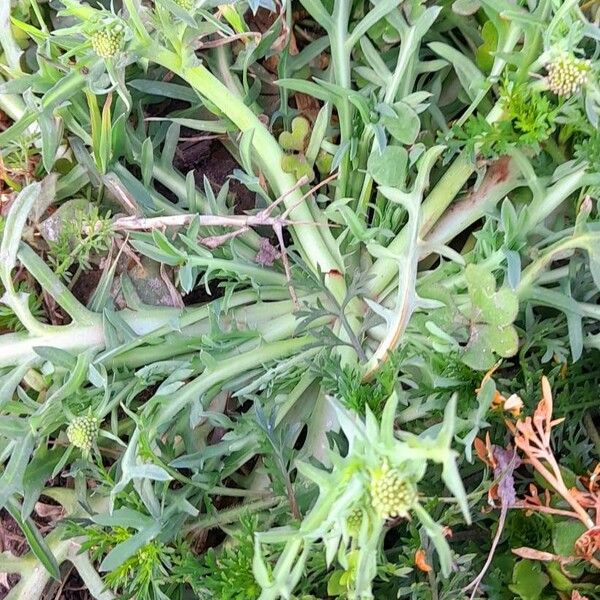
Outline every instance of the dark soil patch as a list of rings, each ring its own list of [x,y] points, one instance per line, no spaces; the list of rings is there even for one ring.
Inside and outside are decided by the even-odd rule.
[[[54,581],[49,584],[44,593],[43,600],[90,600],[93,598],[86,588],[86,587],[75,568],[74,569],[70,563],[66,563],[61,567],[62,582],[56,582]]]
[[[17,523],[10,517],[6,511],[2,510],[0,513],[0,552],[8,551],[17,557],[27,552],[28,548],[27,543]],[[6,588],[4,585],[0,585],[0,600],[6,597],[11,588],[19,582],[19,576],[14,574],[8,574],[7,581],[10,587]],[[1,563],[0,565],[0,572],[2,572]]]
[[[96,289],[102,275],[102,271],[98,270],[88,271],[82,273],[74,284],[71,291],[82,304],[87,305],[94,292]]]
[[[88,600],[92,598],[82,581],[77,572],[70,563],[66,562],[61,565],[62,582],[51,581],[48,585],[43,596],[43,600]],[[28,545],[18,525],[3,509],[0,513],[0,552],[7,551],[16,556],[21,556],[29,551]],[[0,583],[0,600],[6,598],[11,589],[18,584],[20,576],[15,574],[9,574],[6,580],[8,588]],[[35,514],[31,515],[43,533],[51,528],[47,518]],[[45,498],[45,502],[53,502],[49,499]],[[2,565],[0,561],[0,574],[2,571]]]
[[[184,173],[194,170],[196,184],[201,191],[204,187],[204,176],[208,179],[216,195],[225,182],[229,178],[229,188],[235,199],[234,211],[240,214],[255,207],[255,194],[235,179],[230,178],[234,170],[240,168],[235,160],[218,140],[202,140],[197,141],[183,142],[179,145],[174,162],[175,167]]]

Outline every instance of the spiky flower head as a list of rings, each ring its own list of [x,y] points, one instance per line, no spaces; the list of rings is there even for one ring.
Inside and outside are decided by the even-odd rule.
[[[401,517],[406,517],[417,500],[417,492],[414,485],[410,481],[405,478],[395,469],[390,468],[386,461],[379,468],[372,472],[370,485],[371,501],[373,507],[378,515],[385,519]]]
[[[86,452],[90,451],[95,441],[99,431],[99,423],[97,418],[92,416],[80,416],[74,418],[70,423],[67,429],[67,436],[70,443],[76,447]]]
[[[558,96],[570,97],[577,93],[583,86],[587,84],[591,70],[591,61],[577,58],[571,53],[563,52],[553,59],[546,67],[548,73],[546,77],[550,90]]]
[[[92,34],[91,39],[92,48],[98,56],[104,59],[114,58],[123,49],[125,40],[125,30],[123,25],[117,21],[113,21],[104,24],[100,27]]]

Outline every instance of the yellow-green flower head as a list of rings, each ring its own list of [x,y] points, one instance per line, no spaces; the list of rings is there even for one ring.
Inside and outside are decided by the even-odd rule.
[[[559,55],[550,62],[546,68],[548,73],[546,78],[551,91],[559,96],[570,97],[577,93],[583,86],[587,84],[591,70],[591,61],[577,58],[572,54],[564,52]]]
[[[174,0],[175,4],[176,4],[183,9],[187,11],[191,11],[194,7],[195,4],[194,0]]]
[[[90,451],[95,441],[99,431],[99,425],[97,417],[87,416],[81,416],[73,419],[67,429],[67,436],[70,443],[76,447],[86,452]]]
[[[393,469],[385,462],[381,467],[373,472],[371,476],[370,492],[372,505],[378,515],[385,519],[401,517],[406,517],[417,500],[417,492],[414,485],[409,481],[401,476],[397,470]]]
[[[346,519],[347,527],[351,535],[357,535],[360,529],[362,523],[363,515],[363,510],[360,508],[354,508],[349,514]]]
[[[113,22],[105,25],[94,33],[91,37],[92,48],[98,56],[104,59],[114,58],[124,47],[125,35],[124,26],[117,22]]]

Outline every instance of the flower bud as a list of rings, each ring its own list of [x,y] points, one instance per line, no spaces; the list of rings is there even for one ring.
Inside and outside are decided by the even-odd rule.
[[[548,73],[546,77],[550,90],[558,96],[570,97],[577,93],[588,81],[589,75],[591,71],[591,62],[588,60],[580,59],[569,53],[561,53],[546,66]]]
[[[385,463],[372,474],[370,489],[372,506],[381,517],[385,519],[389,518],[406,517],[417,499],[417,493],[413,484],[409,481],[401,476],[397,470],[391,469],[387,463]]]
[[[187,11],[191,11],[194,7],[195,3],[194,4],[194,0],[174,0],[175,4],[176,4],[181,8]]]
[[[91,37],[92,48],[98,56],[104,59],[114,58],[122,50],[124,45],[125,35],[122,25],[116,23],[108,24],[94,33]]]
[[[355,536],[359,533],[363,518],[363,510],[360,508],[354,508],[348,515],[346,518],[346,522],[348,531],[351,535]]]
[[[86,452],[90,451],[95,441],[99,431],[99,425],[97,417],[87,416],[81,416],[73,419],[67,429],[67,436],[70,443],[76,447]]]

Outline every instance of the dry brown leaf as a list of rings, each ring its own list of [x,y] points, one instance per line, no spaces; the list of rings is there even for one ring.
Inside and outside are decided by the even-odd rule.
[[[431,572],[432,568],[426,561],[425,551],[420,547],[415,554],[415,564],[418,569],[424,572]]]

